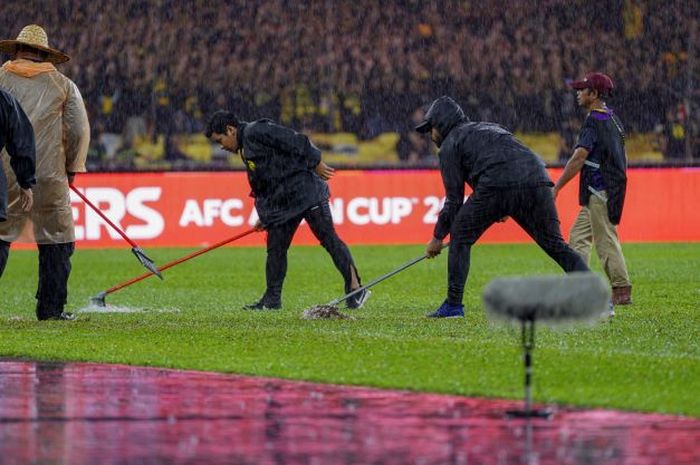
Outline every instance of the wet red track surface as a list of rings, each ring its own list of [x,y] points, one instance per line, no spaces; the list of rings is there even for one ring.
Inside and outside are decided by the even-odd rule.
[[[551,420],[505,420],[504,411],[522,406],[520,402],[492,400],[294,382],[272,379],[110,365],[0,361],[0,464],[330,464],[655,464],[700,464],[700,419],[599,410],[559,409]]]

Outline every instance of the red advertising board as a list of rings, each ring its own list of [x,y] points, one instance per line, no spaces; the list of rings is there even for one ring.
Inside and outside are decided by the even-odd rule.
[[[144,247],[165,246],[201,246],[214,243],[248,229],[257,220],[245,175],[241,172],[200,173],[132,173],[79,175],[75,184],[135,241]],[[340,171],[331,181],[331,207],[340,236],[349,244],[379,244],[424,243],[429,241],[444,195],[439,172],[432,170],[408,171]],[[700,199],[700,169],[679,168],[675,169],[629,169],[628,195],[619,232],[623,242],[700,241],[700,219],[695,202]],[[128,247],[121,237],[71,192],[78,247]],[[577,212],[577,179],[561,193],[557,203],[565,238]],[[482,242],[527,242],[530,238],[511,220],[503,224],[495,224],[482,238]],[[312,244],[316,242],[307,226],[303,224],[294,240],[298,244]],[[237,245],[260,245],[264,243],[264,234],[253,234],[239,241]],[[557,179],[562,170],[551,170],[552,179]]]

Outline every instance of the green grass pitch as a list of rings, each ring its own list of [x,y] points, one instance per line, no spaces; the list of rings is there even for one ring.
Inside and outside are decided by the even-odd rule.
[[[0,285],[0,356],[37,359],[91,361],[215,371],[486,397],[522,398],[523,373],[518,329],[494,326],[486,320],[480,298],[487,281],[502,275],[559,273],[557,266],[534,245],[477,245],[473,250],[471,274],[467,286],[465,319],[431,321],[423,317],[444,299],[446,284],[446,253],[432,261],[424,261],[378,285],[366,307],[353,313],[355,320],[302,320],[302,310],[342,295],[342,281],[322,247],[291,247],[281,312],[242,311],[241,306],[258,298],[264,289],[264,249],[236,247],[217,250],[164,272],[165,282],[151,278],[108,296],[106,302],[116,310],[138,310],[134,312],[93,313],[81,312],[76,322],[36,322],[34,313],[37,265],[36,251],[13,251]],[[614,321],[563,330],[537,329],[534,356],[534,395],[536,400],[588,407],[605,407],[700,416],[700,244],[625,244],[624,249],[634,285],[634,305],[618,308]],[[68,311],[81,311],[94,294],[144,272],[128,249],[103,251],[79,249],[74,256]],[[423,253],[423,246],[356,246],[351,248],[364,281],[368,281]],[[147,253],[161,264],[188,253],[186,249],[151,249]]]

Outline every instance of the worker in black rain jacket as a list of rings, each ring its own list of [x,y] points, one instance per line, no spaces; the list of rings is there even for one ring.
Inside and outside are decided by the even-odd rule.
[[[3,158],[9,156],[9,165],[14,173],[19,185],[19,194],[18,198],[19,206],[23,211],[30,211],[33,204],[32,186],[36,183],[35,173],[36,163],[35,139],[32,124],[16,99],[6,92],[0,89],[0,150]],[[0,222],[6,221],[7,217],[8,190],[7,181],[1,164],[0,167]],[[0,248],[0,278],[7,262],[9,248]]]
[[[343,277],[346,294],[360,287],[360,278],[349,249],[336,233],[328,201],[330,194],[327,182],[334,174],[334,170],[322,161],[320,150],[312,144],[307,136],[267,119],[250,122],[241,121],[232,112],[220,110],[212,115],[207,125],[206,136],[226,150],[239,153],[244,163],[259,219],[255,229],[267,231],[266,290],[261,299],[244,307],[257,310],[278,309],[282,306],[282,288],[287,269],[287,252],[293,237],[302,220],[306,220],[313,233],[330,255],[337,269]],[[346,303],[349,308],[361,308],[369,296],[369,290],[363,290],[348,298]]]
[[[493,223],[512,217],[535,241],[538,245],[566,271],[588,271],[588,267],[577,253],[569,247],[563,239],[552,193],[552,183],[541,159],[503,127],[490,122],[471,122],[460,107],[451,97],[443,96],[434,101],[427,112],[424,120],[415,128],[418,132],[431,134],[432,141],[440,148],[438,153],[441,174],[446,194],[446,200],[426,249],[427,256],[431,258],[440,254],[445,236],[450,235],[448,263],[448,298],[433,312],[426,316],[440,318],[464,316],[463,295],[470,266],[470,248]],[[465,183],[474,191],[465,202]]]

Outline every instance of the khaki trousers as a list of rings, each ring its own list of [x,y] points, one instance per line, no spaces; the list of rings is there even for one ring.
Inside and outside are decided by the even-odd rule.
[[[582,256],[583,260],[588,263],[590,259],[591,247],[594,246],[600,262],[610,282],[612,287],[622,287],[631,285],[626,265],[615,226],[609,220],[606,201],[595,195],[591,195],[587,206],[582,207],[572,227],[570,235],[570,244],[573,249]]]

